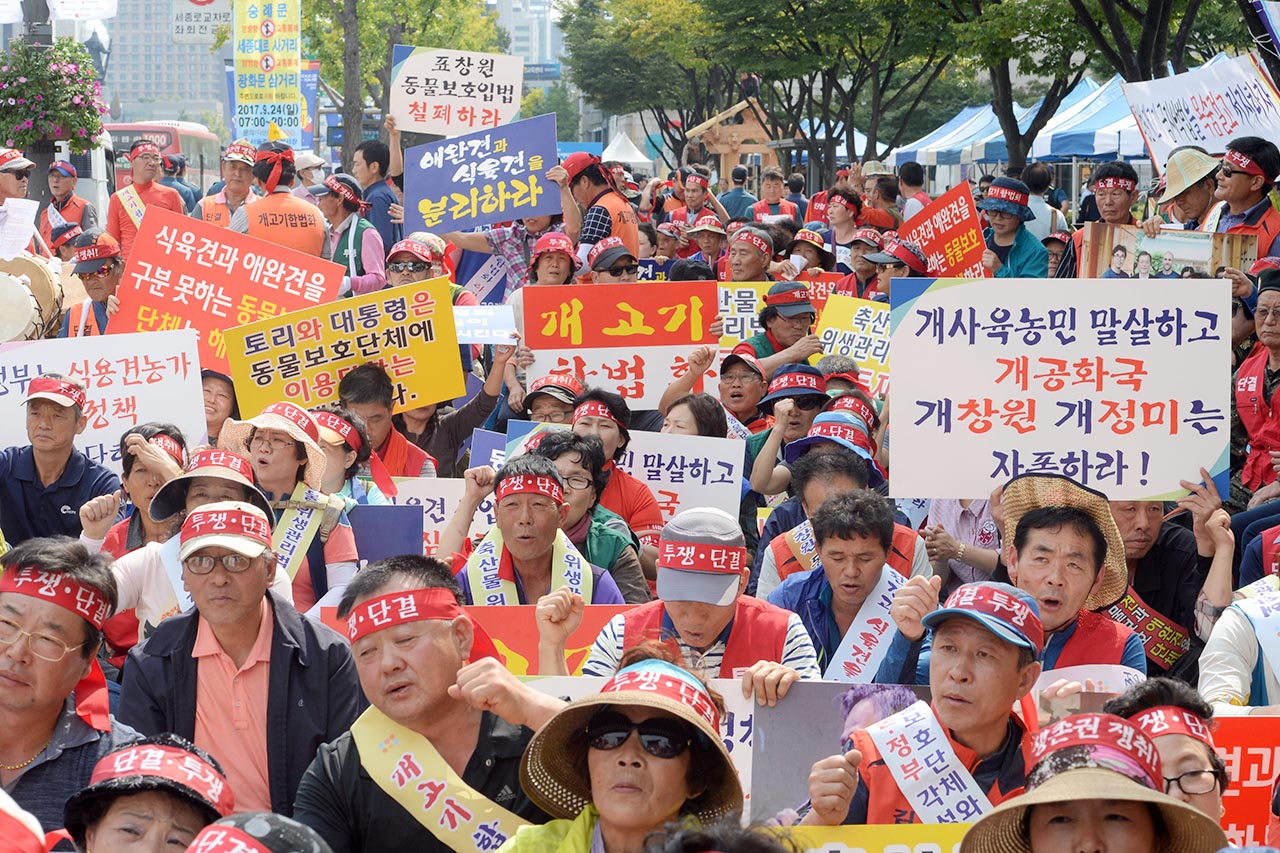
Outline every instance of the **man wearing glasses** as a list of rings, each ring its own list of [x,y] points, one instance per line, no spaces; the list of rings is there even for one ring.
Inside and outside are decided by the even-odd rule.
[[[36,164],[24,157],[23,152],[16,149],[0,148],[0,205],[11,198],[26,198],[29,178]]]
[[[106,230],[121,246],[121,257],[127,260],[146,209],[153,206],[165,208],[185,217],[187,210],[182,198],[176,190],[158,183],[163,173],[161,152],[156,142],[140,138],[132,144],[126,156],[131,164],[132,183],[118,190],[109,199]]]
[[[120,310],[116,294],[124,268],[120,244],[110,235],[100,230],[94,230],[82,234],[75,239],[74,274],[84,286],[86,297],[83,301],[65,310],[59,338],[101,335],[106,333],[109,318]]]
[[[1217,175],[1216,198],[1225,204],[1214,230],[1219,233],[1255,234],[1258,238],[1258,257],[1272,256],[1280,252],[1280,214],[1270,201],[1269,194],[1280,171],[1280,151],[1274,143],[1259,137],[1241,137],[1229,142]]]
[[[593,283],[636,283],[639,266],[635,256],[619,237],[606,237],[593,246],[588,258]]]
[[[145,734],[178,733],[215,755],[224,766],[239,808],[292,814],[294,797],[301,777],[321,744],[334,740],[350,726],[365,705],[347,642],[334,631],[302,616],[283,598],[269,590],[278,563],[271,544],[271,522],[260,508],[240,501],[222,501],[198,507],[186,516],[179,535],[183,582],[194,600],[195,609],[163,621],[146,641],[131,650],[120,702],[120,719]]]

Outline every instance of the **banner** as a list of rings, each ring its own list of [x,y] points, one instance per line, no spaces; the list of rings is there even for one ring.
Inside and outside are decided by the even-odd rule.
[[[1270,140],[1280,137],[1280,94],[1252,54],[1217,61],[1184,73],[1144,82],[1122,83],[1121,87],[1157,170],[1162,171],[1172,150],[1181,145],[1199,145],[1212,154],[1221,154],[1230,140],[1239,137],[1256,135]]]
[[[928,275],[968,278],[983,278],[993,276],[981,262],[986,247],[983,237],[978,213],[968,181],[963,181],[928,205],[898,232],[901,239],[918,243],[928,260]]]
[[[484,305],[476,306],[454,305],[453,310],[456,331],[459,343],[503,345],[515,343],[516,326],[513,307],[509,305]]]
[[[1153,238],[1138,227],[1091,222],[1085,225],[1079,268],[1082,278],[1137,279],[1217,278],[1224,267],[1247,271],[1258,257],[1257,235],[1219,233],[1183,230],[1179,227],[1165,227]]]
[[[395,387],[394,413],[455,398],[465,387],[455,332],[447,277],[391,288],[232,328],[226,334],[230,365],[242,416],[251,417],[272,403],[286,399],[308,409],[337,399],[339,379],[353,368],[368,362],[378,362],[386,368]]]
[[[1045,287],[1042,280],[899,279],[892,295],[892,338],[895,416],[891,452],[893,495],[940,498],[987,494],[1013,476],[1033,472],[1063,474],[1116,500],[1172,500],[1185,494],[1178,481],[1197,478],[1201,467],[1224,477],[1228,469],[1229,396],[1230,300],[1226,281],[1165,280],[1124,284],[1095,279],[1078,280],[1069,288]]]
[[[67,20],[107,20],[117,16],[118,0],[48,0],[49,16],[50,21]]]
[[[394,45],[390,111],[401,131],[449,136],[467,133],[480,129],[497,127],[513,120],[519,111],[523,80],[523,58],[516,56]]]
[[[889,387],[889,347],[890,313],[888,304],[834,294],[828,299],[817,327],[817,333],[822,340],[824,353],[846,356],[857,362],[859,369],[859,378],[874,398],[887,394]]]
[[[211,45],[215,43],[218,29],[225,26],[229,32],[233,24],[232,0],[171,0],[171,37],[173,42],[181,44],[206,44]]]
[[[538,632],[536,622],[536,605],[505,605],[496,607],[470,606],[464,608],[493,638],[500,654],[505,658],[507,669],[514,674],[521,676],[538,674]],[[617,614],[629,610],[631,605],[588,605],[584,607],[582,623],[570,636],[566,644],[566,656],[569,673],[579,676],[593,644],[606,624]]]
[[[150,421],[172,422],[182,430],[189,448],[203,443],[207,437],[195,331],[181,330],[145,334],[121,334],[0,344],[0,414],[0,442],[4,447],[29,445],[23,401],[28,383],[43,373],[59,372],[86,385],[88,425],[73,443],[92,460],[121,473],[119,442],[124,431]]]
[[[971,825],[963,823],[943,824],[901,824],[825,827],[798,826],[776,831],[793,842],[801,853],[832,853],[837,850],[856,853],[940,853],[959,850],[961,841]]]
[[[545,171],[556,164],[556,127],[554,113],[507,125],[498,130],[482,131],[410,148],[405,153],[405,193],[406,229],[441,233],[527,217],[555,215],[563,212],[558,184],[545,178]]]
[[[693,346],[717,343],[708,330],[716,314],[717,292],[716,282],[690,282],[679,288],[661,284],[538,286],[524,289],[524,343],[534,351],[538,359],[526,372],[528,383],[552,373],[574,375],[589,385],[616,392],[627,399],[631,409],[655,409],[667,385],[687,369],[686,359]]]
[[[301,31],[300,18],[301,0],[240,0],[235,3],[235,24],[232,34],[235,62],[236,113],[235,124],[240,133],[256,144],[265,143],[272,123],[286,134],[288,143],[295,148],[301,147],[302,110],[301,79]]]
[[[731,508],[740,504],[744,462],[742,441],[738,439],[680,435],[633,430],[628,447],[618,466],[648,485],[664,516],[664,521],[668,521],[680,510],[695,507]]]
[[[112,319],[112,329],[144,332],[192,327],[198,334],[201,367],[228,373],[226,330],[309,307],[331,303],[336,299],[344,268],[322,259],[161,208],[152,208],[144,219],[118,287],[121,312]]]
[[[1275,718],[1262,716],[1219,716],[1214,719],[1214,739],[1217,751],[1224,759],[1230,778],[1230,784],[1223,793],[1222,801],[1225,811],[1221,824],[1230,843],[1237,846],[1255,846],[1264,844],[1273,786],[1280,771],[1280,744],[1274,734]]]
[[[757,319],[762,309],[764,296],[773,283],[769,282],[721,282],[718,287],[718,309],[724,325],[720,346],[722,356],[729,352],[738,344],[764,331]]]

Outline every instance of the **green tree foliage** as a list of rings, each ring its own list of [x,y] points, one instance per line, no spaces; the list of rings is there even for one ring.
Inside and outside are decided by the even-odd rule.
[[[1250,42],[1248,30],[1237,6],[1230,0],[1074,0],[1069,0],[1075,21],[1089,38],[1099,67],[1106,74],[1117,73],[1130,82],[1166,77],[1171,71],[1181,73],[1211,57],[1221,50],[1246,48]]]
[[[536,88],[527,93],[521,101],[520,118],[525,119],[552,113],[556,115],[557,137],[559,141],[574,141],[578,139],[580,120],[580,112],[566,85],[562,82],[547,89]]]

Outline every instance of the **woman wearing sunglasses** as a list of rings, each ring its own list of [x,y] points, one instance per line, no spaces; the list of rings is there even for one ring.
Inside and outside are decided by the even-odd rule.
[[[522,827],[503,849],[505,853],[639,853],[650,834],[687,817],[706,825],[741,809],[744,797],[735,770],[719,736],[720,698],[691,673],[673,663],[668,648],[651,641],[635,648],[622,659],[623,665],[598,694],[572,702],[552,718],[530,741],[521,764],[521,784],[531,801],[556,818],[546,825]]]

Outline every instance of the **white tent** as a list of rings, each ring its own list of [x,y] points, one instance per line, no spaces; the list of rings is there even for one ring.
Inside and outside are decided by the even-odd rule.
[[[621,132],[608,143],[601,156],[602,161],[618,161],[633,167],[652,168],[653,161],[640,150],[626,132]]]

